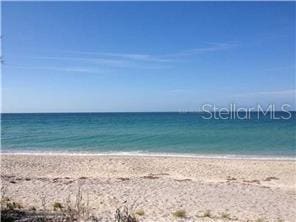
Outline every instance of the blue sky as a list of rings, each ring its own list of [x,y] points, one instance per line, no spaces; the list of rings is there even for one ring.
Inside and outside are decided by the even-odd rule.
[[[2,2],[2,33],[3,37],[2,50],[4,61],[2,69],[2,112],[82,112],[133,111],[197,111],[204,102],[226,107],[229,103],[235,103],[241,106],[253,106],[259,103],[265,106],[270,103],[278,105],[288,103],[295,106],[295,2],[282,3],[270,2],[186,2],[182,3],[156,2],[120,2],[30,2]]]

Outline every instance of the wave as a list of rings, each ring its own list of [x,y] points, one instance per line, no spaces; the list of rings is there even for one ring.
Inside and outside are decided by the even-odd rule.
[[[182,153],[167,153],[155,152],[133,151],[125,152],[121,151],[99,152],[81,152],[59,151],[43,151],[45,152],[39,151],[0,151],[0,155],[19,155],[54,156],[127,156],[150,157],[166,157],[187,158],[210,159],[222,159],[245,160],[243,159],[250,160],[283,160],[296,161],[296,156],[285,156],[263,155],[244,155],[238,154],[240,155],[232,154],[204,154]]]

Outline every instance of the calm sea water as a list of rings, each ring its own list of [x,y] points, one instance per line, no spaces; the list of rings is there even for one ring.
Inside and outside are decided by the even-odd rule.
[[[204,120],[201,113],[77,113],[43,114],[2,114],[2,127],[1,131],[2,141],[2,152],[60,152],[83,153],[116,153],[120,152],[135,153],[160,153],[210,155],[239,155],[296,156],[296,116],[294,111],[290,120],[273,120],[266,116],[260,115],[259,120],[257,113],[253,113],[251,119],[245,120],[214,120]]]

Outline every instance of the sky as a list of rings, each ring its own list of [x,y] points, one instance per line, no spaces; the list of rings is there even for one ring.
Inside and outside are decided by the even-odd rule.
[[[221,107],[234,103],[241,107],[252,107],[258,104],[265,106],[272,103],[278,108],[283,104],[290,104],[295,111],[295,6],[296,2],[145,2],[2,2],[2,54],[4,62],[2,66],[2,112],[133,112],[156,111],[198,111],[203,104],[214,104]]]

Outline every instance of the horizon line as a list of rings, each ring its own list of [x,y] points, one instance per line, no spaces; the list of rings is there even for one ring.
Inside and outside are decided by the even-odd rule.
[[[70,111],[68,112],[1,112],[1,116],[3,114],[92,114],[90,113],[94,114],[99,113],[97,114],[114,113],[182,113],[207,113],[205,112],[217,113],[221,111]],[[240,113],[245,112],[254,113],[263,112],[261,111],[227,111],[230,113]],[[290,110],[286,111],[280,110],[273,110],[271,111],[266,111],[267,113],[274,112],[296,112],[296,110]]]

